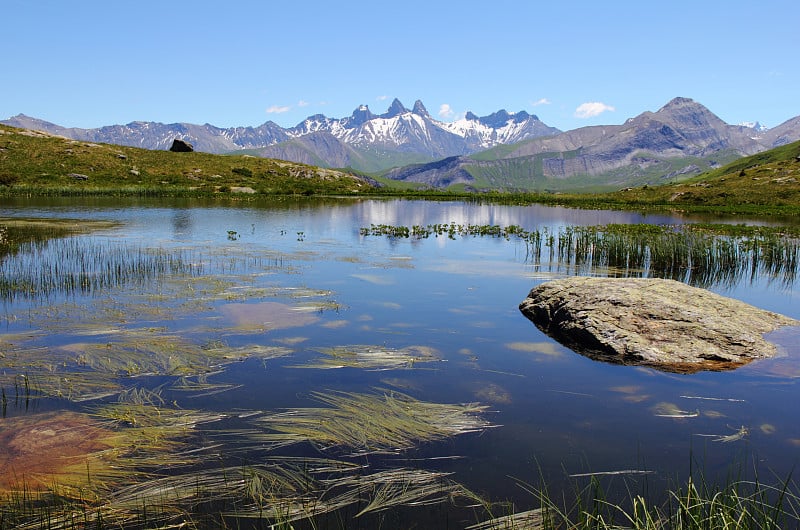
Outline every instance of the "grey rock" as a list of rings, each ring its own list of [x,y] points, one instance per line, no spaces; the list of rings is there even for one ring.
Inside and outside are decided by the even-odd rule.
[[[86,174],[69,173],[67,176],[75,180],[80,180],[82,181],[89,180],[89,176],[85,175]]]
[[[719,371],[733,369],[757,359],[773,357],[778,351],[775,345],[764,339],[764,334],[784,326],[800,326],[800,321],[672,280],[571,277],[541,284],[532,290],[520,306],[520,311],[544,332],[577,352],[597,360],[626,365],[643,365],[670,372],[689,373],[705,370]]]
[[[184,140],[179,139],[175,138],[169,150],[173,152],[193,152],[194,148],[192,144]]]

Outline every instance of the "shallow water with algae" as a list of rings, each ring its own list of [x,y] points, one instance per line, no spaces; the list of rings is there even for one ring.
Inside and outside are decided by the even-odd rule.
[[[549,490],[571,492],[575,482],[596,477],[611,494],[643,485],[656,497],[685,475],[698,457],[709,476],[724,476],[745,453],[770,473],[786,477],[800,456],[799,332],[790,328],[774,334],[783,355],[728,372],[681,375],[591,361],[550,340],[519,313],[517,306],[535,284],[565,275],[652,276],[678,279],[799,319],[797,227],[731,228],[696,223],[715,223],[731,227],[746,220],[465,203],[388,200],[285,200],[223,205],[188,201],[6,200],[0,215],[0,449],[2,526],[73,528],[77,512],[85,523],[148,527],[289,524],[312,528],[468,527],[490,517],[535,509],[535,499],[518,484],[546,480]]]

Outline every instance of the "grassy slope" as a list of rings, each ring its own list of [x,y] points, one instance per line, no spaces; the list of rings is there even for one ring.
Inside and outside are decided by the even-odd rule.
[[[740,159],[720,168],[681,183],[654,187],[641,187],[609,194],[596,196],[594,199],[636,205],[669,205],[675,207],[722,209],[733,211],[773,211],[800,216],[800,142],[795,142],[778,148]]]
[[[281,194],[348,194],[368,191],[372,188],[366,180],[347,173],[288,162],[247,156],[217,155],[196,152],[188,153],[175,153],[104,144],[93,144],[0,125],[0,194],[99,194],[164,195],[225,193],[236,187],[249,187],[260,193]],[[77,178],[70,174],[85,175],[87,179]]]
[[[545,176],[543,160],[547,158],[571,158],[577,152],[543,153],[530,156],[506,159],[500,158],[494,159],[484,153],[479,157],[475,155],[470,156],[479,163],[465,167],[475,179],[475,187],[480,189],[484,188],[542,192],[549,191],[571,193],[590,193],[607,192],[629,186],[655,185],[684,180],[696,175],[701,171],[710,167],[713,161],[696,157],[664,158],[646,154],[641,155],[649,161],[646,165],[630,165],[595,175],[576,175],[566,178]],[[717,153],[712,157],[714,162],[734,160],[738,156],[731,153]],[[483,160],[492,160],[493,164],[479,164]]]

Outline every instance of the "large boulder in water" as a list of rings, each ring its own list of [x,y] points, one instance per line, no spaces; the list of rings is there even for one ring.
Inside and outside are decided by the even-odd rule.
[[[591,358],[619,364],[648,366],[669,372],[692,373],[703,370],[726,370],[736,368],[755,359],[772,357],[778,352],[777,347],[763,338],[764,334],[784,326],[800,326],[800,321],[672,280],[632,278],[605,278],[572,277],[544,283],[534,288],[520,306],[520,310],[543,331],[563,344]]]

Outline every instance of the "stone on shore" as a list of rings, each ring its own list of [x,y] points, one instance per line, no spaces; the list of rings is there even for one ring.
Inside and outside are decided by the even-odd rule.
[[[574,350],[593,359],[628,365],[643,365],[670,372],[691,373],[703,370],[719,371],[733,369],[757,359],[776,356],[777,346],[764,339],[764,334],[784,326],[800,326],[800,321],[676,281],[659,279],[570,277],[544,283],[534,288],[520,306],[520,311],[545,333]]]
[[[193,152],[194,150],[193,145],[187,141],[176,138],[175,137],[169,151],[176,152]]]

